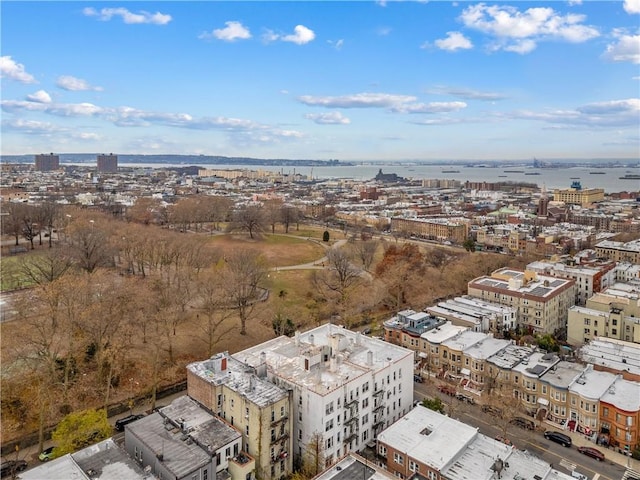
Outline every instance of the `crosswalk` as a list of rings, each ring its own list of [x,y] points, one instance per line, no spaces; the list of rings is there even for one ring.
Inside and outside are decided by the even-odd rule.
[[[621,480],[635,480],[640,479],[640,472],[628,467],[625,472]]]
[[[572,471],[576,469],[577,465],[574,463],[570,462],[566,459],[563,458],[560,462],[560,466],[570,471]]]

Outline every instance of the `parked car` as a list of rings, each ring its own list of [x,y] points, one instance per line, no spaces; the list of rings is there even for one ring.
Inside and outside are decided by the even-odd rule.
[[[117,420],[115,423],[115,429],[119,432],[123,432],[125,428],[126,425],[135,421],[143,417],[145,415],[137,414],[133,414],[128,416],[127,416]]]
[[[578,452],[591,457],[599,461],[604,461],[605,457],[603,453],[599,450],[595,448],[587,446],[582,446],[577,448]]]
[[[490,414],[496,416],[501,416],[503,411],[499,408],[494,406],[488,405],[483,405],[482,408],[482,412]]]
[[[438,388],[439,391],[448,395],[453,396],[456,394],[456,390],[454,387],[447,385],[439,385]]]
[[[567,435],[560,432],[552,431],[544,431],[544,437],[549,440],[553,441],[562,445],[565,447],[569,447],[573,444],[571,438]]]
[[[414,374],[413,378],[415,383],[423,383],[423,380],[421,376],[416,374]]]
[[[0,469],[1,477],[14,476],[19,472],[24,471],[27,467],[27,462],[24,460],[6,460],[1,463]]]
[[[533,430],[535,429],[535,425],[533,421],[532,420],[521,417],[514,417],[508,422],[511,424],[527,430]]]
[[[55,447],[51,446],[41,452],[38,457],[39,460],[45,462],[50,460],[54,458],[53,451]]]
[[[467,395],[461,393],[457,393],[455,396],[455,398],[463,402],[464,402],[468,403],[472,405],[475,405],[475,400],[471,397]]]

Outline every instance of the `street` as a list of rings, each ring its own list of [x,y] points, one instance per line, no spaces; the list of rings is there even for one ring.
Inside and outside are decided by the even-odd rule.
[[[619,480],[625,474],[626,466],[612,461],[608,458],[602,463],[583,455],[578,452],[575,444],[568,448],[563,447],[544,438],[542,433],[545,429],[554,430],[550,425],[542,424],[537,431],[529,431],[510,424],[505,434],[516,448],[527,451],[552,464],[554,468],[569,474],[574,470],[585,475],[591,480]],[[504,435],[504,429],[497,426],[496,418],[487,413],[482,412],[480,404],[472,405],[459,401],[455,397],[449,396],[437,391],[435,383],[430,383],[427,379],[424,383],[414,383],[414,400],[421,400],[425,398],[440,398],[445,405],[446,413],[452,411],[453,417],[467,424],[478,428],[479,432],[491,438]],[[605,448],[601,448],[607,457],[613,454]]]

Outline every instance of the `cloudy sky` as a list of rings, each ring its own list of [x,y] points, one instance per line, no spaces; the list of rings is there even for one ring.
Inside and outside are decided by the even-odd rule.
[[[1,22],[2,154],[87,152],[204,154],[253,157],[357,160],[454,159],[639,158],[640,150],[640,0],[609,1],[461,2],[390,1],[215,2],[3,2]]]

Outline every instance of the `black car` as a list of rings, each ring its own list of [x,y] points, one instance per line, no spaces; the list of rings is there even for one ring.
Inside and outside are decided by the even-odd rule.
[[[24,471],[27,467],[27,462],[24,460],[8,460],[2,462],[0,467],[1,477],[13,476],[19,472]]]
[[[124,417],[120,419],[115,422],[115,429],[120,432],[124,431],[126,425],[135,421],[143,417],[144,415],[137,414],[133,414],[126,417]]]
[[[414,374],[413,378],[415,383],[423,383],[423,379],[420,375]]]
[[[571,438],[567,435],[560,432],[552,431],[544,431],[544,437],[549,440],[553,441],[562,445],[565,447],[569,447],[573,444]]]
[[[512,419],[511,419],[509,423],[524,429],[529,430],[534,430],[535,426],[534,422],[531,420],[524,418],[520,417],[516,417]]]
[[[483,405],[482,407],[482,411],[491,415],[498,416],[502,416],[502,410],[499,408],[494,406],[488,405]]]

